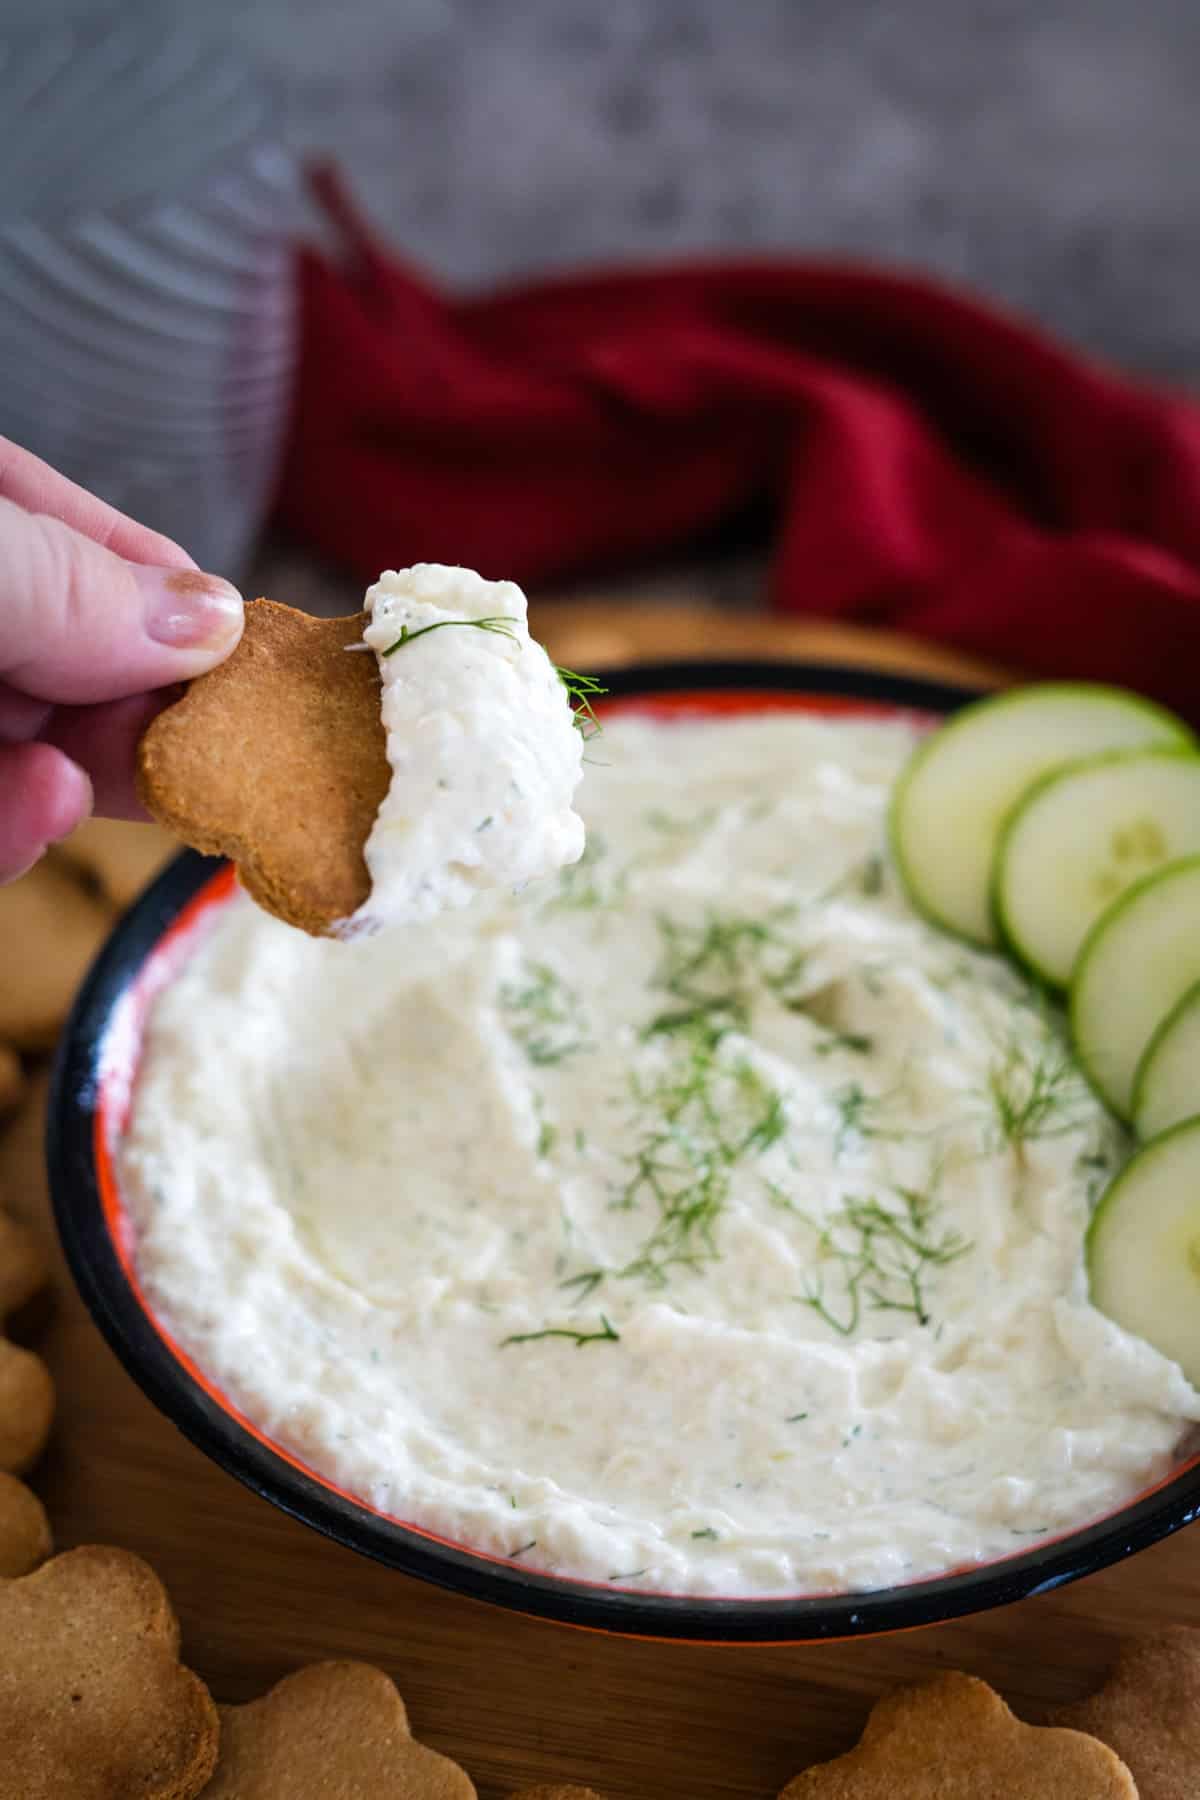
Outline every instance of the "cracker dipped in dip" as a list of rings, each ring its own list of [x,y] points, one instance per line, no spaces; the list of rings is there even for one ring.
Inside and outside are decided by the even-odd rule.
[[[666,723],[621,716],[608,723],[580,789],[585,855],[559,872],[348,944],[306,938],[237,897],[219,912],[152,1014],[120,1168],[146,1293],[184,1347],[263,1432],[384,1513],[549,1572],[677,1593],[747,1595],[869,1589],[1015,1551],[1103,1514],[1164,1473],[1200,1402],[1177,1365],[1100,1314],[1088,1301],[1082,1246],[1092,1200],[1127,1153],[1126,1140],[1077,1072],[1052,1014],[1002,958],[964,946],[918,919],[899,889],[885,849],[887,798],[918,737],[907,723],[781,715]],[[491,633],[444,630],[394,654],[418,682],[418,652],[493,651]]]

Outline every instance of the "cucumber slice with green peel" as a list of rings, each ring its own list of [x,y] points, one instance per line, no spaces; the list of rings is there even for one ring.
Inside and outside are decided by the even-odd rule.
[[[999,838],[993,882],[993,909],[1002,937],[1032,972],[1051,985],[1065,986],[1085,936],[1104,910],[1139,879],[1163,865],[1200,852],[1200,754],[1189,748],[1172,745],[1104,753],[1050,772],[1026,791],[1010,814]]]
[[[1200,982],[1189,988],[1156,1029],[1138,1065],[1134,1084],[1132,1116],[1135,1132],[1146,1141],[1200,1114]]]
[[[1056,766],[1104,751],[1161,744],[1195,747],[1192,735],[1181,721],[1152,703],[1119,689],[1095,684],[1049,683],[1030,686],[971,703],[918,748],[896,784],[889,817],[894,861],[913,904],[934,923],[985,947],[998,942],[989,899],[996,842],[1009,811],[1029,786]]]
[[[1082,944],[1072,975],[1069,1003],[1070,1024],[1077,1056],[1093,1085],[1120,1116],[1129,1117],[1137,1067],[1158,1026],[1187,991],[1200,980],[1200,855],[1171,864],[1136,883],[1101,915]]]
[[[1200,1387],[1200,1120],[1188,1120],[1140,1149],[1106,1190],[1093,1216],[1086,1239],[1086,1254],[1092,1302],[1100,1311],[1180,1365],[1189,1382]]]

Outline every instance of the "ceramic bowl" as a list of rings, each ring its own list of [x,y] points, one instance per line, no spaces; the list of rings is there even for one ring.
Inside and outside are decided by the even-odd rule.
[[[147,1007],[180,965],[203,922],[235,892],[231,869],[189,851],[179,856],[118,924],[79,996],[58,1054],[48,1125],[49,1174],[57,1222],[76,1281],[101,1331],[145,1394],[205,1453],[255,1492],[316,1530],[378,1562],[449,1589],[525,1613],[612,1633],[713,1642],[798,1642],[886,1632],[971,1614],[1054,1588],[1131,1555],[1190,1522],[1200,1509],[1200,1456],[1183,1454],[1172,1474],[1113,1514],[1014,1555],[905,1585],[869,1592],[726,1599],[634,1591],[551,1575],[443,1539],[400,1519],[382,1515],[335,1486],[255,1428],[186,1355],[148,1303],[136,1275],[136,1245],[115,1175],[112,1152],[127,1114]],[[640,667],[603,676],[613,706],[696,715],[795,708],[845,714],[905,711],[938,718],[976,696],[943,684],[846,668],[757,662]]]

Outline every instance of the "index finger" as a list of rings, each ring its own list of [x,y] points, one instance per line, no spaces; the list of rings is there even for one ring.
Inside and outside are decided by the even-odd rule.
[[[29,512],[53,516],[128,561],[164,568],[195,568],[193,559],[170,539],[143,526],[80,487],[7,438],[0,436],[0,495]]]

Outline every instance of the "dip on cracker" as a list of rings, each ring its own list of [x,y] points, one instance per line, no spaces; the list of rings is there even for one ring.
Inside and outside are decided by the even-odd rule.
[[[465,904],[487,887],[515,888],[576,861],[583,850],[583,823],[572,808],[590,710],[573,677],[557,669],[529,633],[525,595],[513,582],[490,582],[466,569],[427,564],[384,573],[367,594],[363,614],[321,620],[262,598],[250,603],[239,648],[154,720],[139,746],[139,784],[147,810],[187,844],[235,861],[244,886],[261,907],[311,935],[349,938],[424,919]]]

